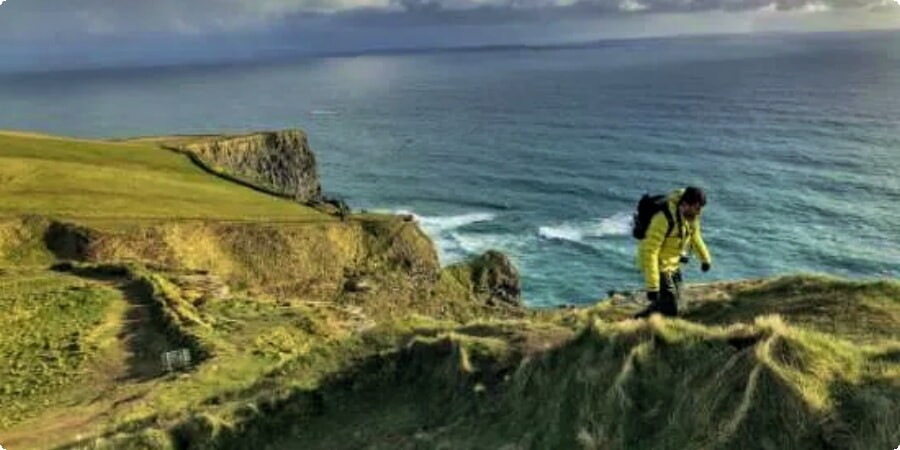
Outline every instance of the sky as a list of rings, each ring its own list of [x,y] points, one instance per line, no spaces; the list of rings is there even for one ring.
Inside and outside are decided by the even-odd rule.
[[[277,57],[283,55],[358,52],[388,49],[406,49],[504,45],[541,45],[609,39],[704,34],[841,31],[884,29],[900,29],[900,0],[6,0],[0,4],[0,69],[42,69]]]

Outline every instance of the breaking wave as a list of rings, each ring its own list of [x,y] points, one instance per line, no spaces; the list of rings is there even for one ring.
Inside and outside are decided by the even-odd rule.
[[[586,240],[614,236],[626,236],[630,234],[631,230],[631,212],[621,212],[609,217],[594,220],[565,223],[559,225],[538,227],[538,236],[544,239],[569,241],[578,243],[582,243]]]
[[[503,240],[499,235],[482,233],[467,233],[459,230],[470,225],[490,222],[496,219],[496,214],[484,212],[475,212],[456,215],[440,216],[421,216],[409,210],[395,210],[391,213],[412,215],[422,228],[436,244],[442,263],[447,264],[463,260],[469,255],[478,254],[490,248],[496,248]]]
[[[430,232],[446,232],[467,226],[472,224],[489,222],[495,219],[497,215],[490,213],[469,213],[465,214],[448,216],[415,216],[423,228]]]

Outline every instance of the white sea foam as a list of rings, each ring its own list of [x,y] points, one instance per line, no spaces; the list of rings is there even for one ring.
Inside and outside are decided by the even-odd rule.
[[[596,237],[611,236],[626,236],[631,233],[632,219],[632,212],[621,212],[613,215],[613,216],[601,219],[591,234],[591,235]]]
[[[464,260],[474,255],[479,255],[489,250],[498,250],[510,257],[514,264],[518,264],[518,258],[528,244],[528,239],[524,239],[521,235],[497,233],[452,232],[444,239],[438,240],[441,247],[442,263],[450,264]]]
[[[447,216],[421,216],[411,211],[405,210],[397,210],[393,213],[400,214],[407,214],[412,215],[421,226],[430,234],[436,235],[440,233],[448,232],[462,227],[478,223],[490,222],[496,218],[496,214],[479,212]]]
[[[587,221],[572,222],[551,226],[543,226],[538,228],[538,236],[545,239],[556,240],[562,240],[581,243],[590,238],[601,238],[611,236],[625,236],[630,233],[631,225],[631,212],[620,212],[608,217]]]
[[[338,115],[338,111],[326,110],[311,110],[310,109],[309,114],[315,116],[331,116]]]
[[[541,238],[553,240],[563,240],[576,242],[580,242],[583,240],[584,236],[583,230],[577,226],[569,224],[564,224],[556,226],[543,226],[538,229],[538,234]]]
[[[422,228],[436,244],[441,260],[444,264],[448,264],[460,261],[473,254],[478,254],[490,248],[500,248],[496,244],[496,235],[477,233],[466,233],[458,231],[459,229],[473,224],[490,222],[496,218],[496,214],[484,212],[475,212],[456,215],[442,216],[421,216],[407,209],[391,210],[392,214],[412,215]]]
[[[451,237],[456,244],[467,254],[479,254],[492,249],[504,251],[512,250],[516,246],[516,242],[519,241],[518,237],[505,234],[481,233],[469,233],[460,232],[456,233],[451,233]]]

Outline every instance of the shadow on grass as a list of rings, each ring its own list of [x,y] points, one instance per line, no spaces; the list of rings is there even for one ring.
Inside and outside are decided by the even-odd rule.
[[[160,357],[163,352],[174,350],[177,346],[169,341],[162,325],[155,321],[151,309],[151,297],[145,286],[139,283],[131,281],[118,285],[128,303],[129,307],[126,313],[122,329],[118,337],[126,345],[129,355],[127,361],[129,369],[127,374],[122,381],[143,381],[155,378],[164,374],[161,366]]]
[[[45,246],[60,261],[74,260],[78,261],[83,260],[88,251],[90,244],[90,230],[73,224],[58,222],[52,222],[45,232],[43,238]]]
[[[130,279],[128,270],[124,267],[112,266],[80,267],[65,263],[55,265],[52,270],[68,272],[80,277],[109,284],[119,290],[128,303],[128,307],[122,320],[122,326],[116,337],[124,346],[127,352],[126,362],[127,372],[116,381],[147,381],[164,375],[161,364],[161,353],[179,348],[167,336],[164,325],[158,321],[152,311],[152,293],[146,285],[134,280]]]
[[[296,389],[279,398],[264,399],[237,411],[236,426],[223,426],[210,416],[201,414],[183,422],[171,431],[177,448],[191,449],[196,448],[236,449],[257,448],[351,449],[360,448],[412,448],[422,436],[468,417],[476,417],[476,397],[472,394],[475,384],[497,385],[509,369],[508,365],[474,357],[471,363],[482,367],[478,374],[462,371],[458,345],[449,340],[441,340],[433,343],[415,344],[403,350],[369,356],[327,377],[319,387],[314,389]]]

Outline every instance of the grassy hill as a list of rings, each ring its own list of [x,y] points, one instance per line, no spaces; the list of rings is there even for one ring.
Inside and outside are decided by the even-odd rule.
[[[533,311],[490,299],[488,258],[468,265],[441,268],[430,240],[413,223],[391,216],[353,215],[346,220],[212,176],[182,154],[157,147],[172,138],[111,142],[4,133],[0,135],[0,370],[0,444],[9,449],[49,449],[374,448],[747,449],[894,448],[900,441],[900,285],[894,280],[861,282],[806,275],[689,287],[690,305],[681,319],[629,319],[642,305],[639,297],[616,295],[588,308]],[[162,351],[187,348],[194,360],[187,370],[166,373],[159,359]]]
[[[415,225],[395,216],[356,214],[343,221],[333,215],[281,198],[271,196],[209,174],[181,153],[165,150],[152,140],[118,142],[75,140],[54,137],[0,133],[0,267],[29,265],[48,266],[58,259],[100,263],[136,263],[180,270],[205,272],[233,288],[267,296],[300,297],[310,300],[332,299],[343,292],[342,284],[348,276],[379,278],[384,289],[400,290],[408,301],[419,291],[418,281],[433,283],[439,269],[436,253],[427,237]],[[419,275],[416,280],[395,276],[394,269]]]
[[[328,216],[290,201],[259,193],[209,175],[182,155],[164,150],[150,142],[112,142],[79,140],[0,132],[0,217],[38,214],[46,216],[100,219],[194,219],[304,221],[329,220]]]

